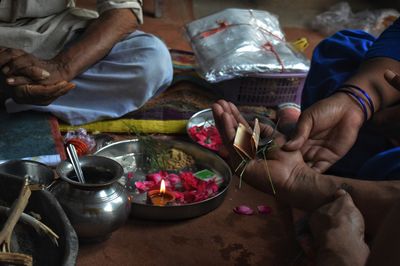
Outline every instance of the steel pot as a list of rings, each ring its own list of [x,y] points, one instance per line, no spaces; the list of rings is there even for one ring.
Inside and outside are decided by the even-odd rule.
[[[123,186],[117,182],[123,174],[123,169],[119,163],[111,159],[100,156],[85,156],[80,158],[80,164],[87,183],[82,183],[78,182],[72,165],[69,161],[63,161],[57,166],[56,171],[62,181],[55,183],[51,190],[60,203],[71,222],[80,240],[87,242],[98,242],[106,239],[116,230],[123,225],[129,215],[131,203],[127,192]]]

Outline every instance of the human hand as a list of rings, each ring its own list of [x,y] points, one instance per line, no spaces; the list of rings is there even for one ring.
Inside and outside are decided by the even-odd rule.
[[[389,139],[390,142],[396,146],[400,146],[400,122],[398,118],[400,115],[400,104],[397,104],[390,107],[388,107],[374,114],[373,118],[371,120],[375,130],[379,132]],[[397,74],[387,69],[384,75],[385,79],[391,86],[400,91],[400,76]]]
[[[317,264],[320,265],[365,265],[367,259],[369,254],[369,249],[364,240],[365,227],[364,220],[362,215],[355,205],[350,195],[345,190],[338,190],[335,196],[336,200],[321,207],[313,213],[310,219],[310,228],[318,249]]]
[[[65,94],[72,89],[75,88],[75,84],[70,82],[62,81],[55,84],[47,85],[37,84],[33,84],[22,85],[14,87],[8,87],[4,92],[7,96],[13,98],[15,102],[22,104],[47,105],[51,103],[56,99],[61,96]]]
[[[286,142],[285,137],[277,132],[276,136],[274,140],[275,145],[265,153],[267,161],[263,158],[250,160],[246,165],[243,175],[243,179],[248,183],[256,188],[272,194],[269,178],[269,175],[275,188],[277,197],[295,206],[305,209],[313,208],[313,203],[318,204],[317,199],[310,205],[310,199],[313,199],[313,193],[317,190],[312,187],[316,178],[314,172],[305,163],[299,150],[290,151],[290,153],[279,148]],[[227,160],[234,172],[242,160],[233,146],[237,128],[239,122],[248,127],[250,126],[240,113],[236,106],[223,100],[220,100],[212,106],[215,123],[223,141],[224,146],[227,150]],[[260,124],[260,136],[270,136],[273,130],[270,126]],[[235,173],[240,175],[241,169]]]
[[[287,151],[301,150],[305,161],[311,168],[320,173],[325,171],[348,152],[355,142],[360,128],[364,121],[364,115],[354,99],[343,93],[336,93],[331,96],[316,103],[303,112],[299,119],[295,133],[292,139],[283,146],[283,149]]]
[[[6,83],[11,86],[18,86],[30,84],[41,84],[48,85],[55,84],[68,79],[66,72],[61,62],[54,59],[52,60],[43,60],[38,58],[19,49],[4,48],[0,50],[0,66],[1,70],[6,77]]]

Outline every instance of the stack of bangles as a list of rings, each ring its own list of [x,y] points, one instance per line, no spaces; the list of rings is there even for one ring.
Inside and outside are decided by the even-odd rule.
[[[349,84],[343,84],[335,91],[337,92],[341,92],[345,93],[349,95],[353,98],[359,103],[362,110],[363,110],[364,116],[364,121],[368,121],[368,115],[367,104],[369,107],[369,109],[372,117],[375,111],[374,105],[372,100],[368,93],[359,87],[355,85]]]

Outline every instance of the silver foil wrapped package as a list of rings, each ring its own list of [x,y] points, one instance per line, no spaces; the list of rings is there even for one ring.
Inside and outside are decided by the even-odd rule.
[[[246,9],[229,8],[222,11],[194,21],[185,26],[186,32],[196,57],[199,66],[198,73],[209,82],[218,82],[239,77],[254,76],[258,74],[299,73],[306,73],[309,69],[309,61],[303,54],[298,52],[286,41],[285,36],[280,26],[277,16],[266,11]]]

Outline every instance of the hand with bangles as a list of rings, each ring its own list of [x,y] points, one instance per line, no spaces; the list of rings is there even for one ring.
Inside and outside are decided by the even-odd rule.
[[[325,171],[345,155],[354,144],[357,138],[361,127],[367,119],[371,119],[371,124],[376,131],[390,139],[394,145],[398,146],[400,142],[399,138],[400,126],[396,121],[400,111],[400,105],[396,105],[386,106],[375,97],[375,107],[379,104],[381,110],[376,110],[369,101],[373,102],[365,91],[361,93],[350,87],[346,90],[341,90],[322,100],[315,103],[304,111],[300,116],[295,133],[291,140],[284,145],[283,149],[287,151],[301,150],[304,159],[310,167],[321,173]],[[399,90],[399,82],[396,75],[391,71],[386,71],[385,77],[386,80],[380,81],[383,86],[380,87],[382,91],[387,90],[388,83]]]
[[[285,143],[286,138],[278,132],[274,140],[275,144],[266,154],[266,159],[255,159],[248,161],[243,173],[243,179],[249,184],[260,190],[272,194],[270,183],[267,176],[270,175],[276,191],[275,197],[279,200],[287,203],[291,206],[313,213],[310,226],[315,239],[319,254],[318,261],[319,265],[364,265],[368,259],[369,249],[363,238],[366,231],[372,239],[377,234],[389,209],[399,201],[400,181],[368,181],[337,176],[320,174],[306,164],[300,150],[288,151],[281,148]],[[224,147],[228,150],[226,159],[234,171],[242,160],[233,145],[239,122],[247,127],[250,126],[240,113],[234,104],[219,99],[212,107],[215,122],[224,143]],[[274,129],[266,125],[260,125],[261,136],[270,136]],[[266,164],[268,164],[269,174],[266,170]]]
[[[323,172],[340,159],[348,152],[355,142],[358,136],[358,133],[365,120],[363,111],[358,105],[357,101],[345,93],[337,92],[331,96],[315,103],[301,114],[294,136],[283,148],[288,151],[301,150],[305,161],[314,169],[319,172]]]
[[[73,83],[67,82],[66,72],[56,60],[41,60],[19,49],[4,48],[0,50],[0,68],[4,75],[4,88],[3,92],[7,97],[11,97],[18,103],[42,105],[47,105],[49,104],[75,87]]]

